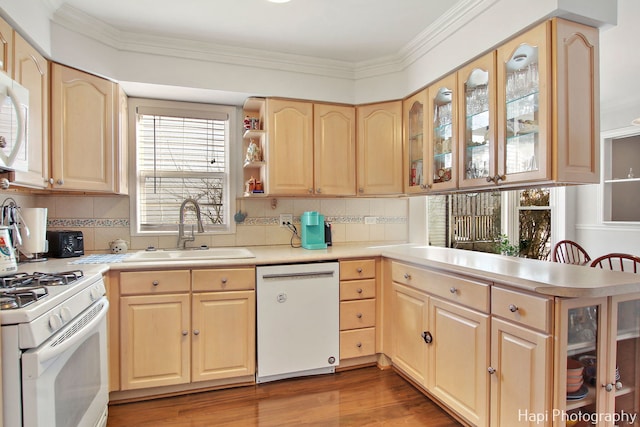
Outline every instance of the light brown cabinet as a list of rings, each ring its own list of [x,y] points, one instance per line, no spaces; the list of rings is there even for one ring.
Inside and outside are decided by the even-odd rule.
[[[355,107],[279,99],[267,99],[267,132],[268,138],[265,161],[269,172],[266,184],[269,195],[313,195],[342,196],[355,195]]]
[[[29,90],[29,110],[27,154],[28,168],[26,172],[15,171],[15,185],[39,188],[47,188],[49,184],[49,102],[50,84],[49,63],[39,52],[23,39],[19,34],[15,33],[14,40],[14,67],[13,78],[22,85]]]
[[[0,18],[0,70],[11,77],[13,67],[12,63],[13,59],[13,44],[14,30],[6,21]]]
[[[122,169],[125,158],[120,155],[127,151],[120,147],[121,138],[127,134],[120,130],[120,125],[126,122],[119,112],[119,108],[123,103],[123,96],[116,83],[78,70],[54,63],[51,69],[51,104],[52,108],[51,131],[51,184],[53,189],[89,191],[113,193],[125,193],[127,188],[121,188],[120,171],[126,175],[126,167]]]
[[[110,327],[119,329],[119,334],[110,334],[110,339],[119,341],[109,348],[119,348],[119,363],[110,362],[110,370],[119,370],[119,385],[112,379],[111,391],[116,392],[115,399],[119,399],[120,394],[138,390],[136,397],[176,390],[185,390],[236,382],[239,377],[246,382],[255,372],[255,268],[233,268],[168,270],[123,272],[110,277],[109,288],[119,289],[118,322],[110,322]],[[177,387],[181,388],[159,389],[155,387]]]
[[[449,190],[457,188],[458,140],[458,116],[456,95],[457,91],[457,75],[453,73],[429,86],[427,98],[429,123],[429,154],[428,158],[430,163],[427,170],[427,187],[432,191],[438,191]]]
[[[419,92],[411,96],[403,101],[403,108],[404,134],[403,139],[405,156],[408,166],[405,170],[404,179],[404,190],[406,194],[421,193],[428,189],[428,133],[428,126],[429,120],[427,104],[427,89],[424,89]]]
[[[354,260],[340,260],[340,361],[368,356],[373,356],[376,352],[376,261],[372,259],[358,259]]]
[[[356,107],[357,123],[357,190],[358,196],[387,195],[398,195],[403,193],[403,173],[402,118],[403,112],[402,101],[391,101],[381,103],[365,105]]]
[[[249,98],[244,102],[243,109],[244,116],[243,131],[243,189],[244,197],[263,196],[268,193],[267,187],[267,163],[265,162],[266,150],[266,133],[265,129],[266,115],[266,100],[263,98]],[[252,179],[253,181],[253,187],[249,186]]]

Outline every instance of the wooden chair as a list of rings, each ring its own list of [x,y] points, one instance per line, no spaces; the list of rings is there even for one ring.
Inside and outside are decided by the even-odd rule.
[[[570,240],[562,240],[557,242],[552,251],[552,262],[582,265],[587,265],[591,259],[591,258],[585,249],[575,242]]]
[[[616,271],[624,271],[636,273],[640,272],[640,257],[629,254],[619,253],[610,253],[597,258],[591,262],[591,267],[599,267],[604,269],[608,269]]]

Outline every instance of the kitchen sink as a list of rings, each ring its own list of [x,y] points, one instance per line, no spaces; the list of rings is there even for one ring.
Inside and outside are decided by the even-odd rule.
[[[166,250],[142,251],[134,253],[122,260],[126,262],[159,261],[182,260],[230,259],[247,258],[254,258],[255,256],[251,251],[246,248],[240,247],[221,247],[217,248],[196,249],[174,250]]]

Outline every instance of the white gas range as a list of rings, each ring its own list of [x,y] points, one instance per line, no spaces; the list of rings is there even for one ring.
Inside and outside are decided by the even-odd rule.
[[[106,314],[109,306],[102,274],[98,269],[72,270],[69,265],[52,262],[55,267],[67,267],[56,271],[49,265],[41,272],[25,272],[22,265],[18,274],[0,278],[0,317],[2,340],[2,383],[3,419],[5,427],[78,426],[96,427],[106,425],[108,390],[106,332]],[[34,271],[40,266],[33,264]]]

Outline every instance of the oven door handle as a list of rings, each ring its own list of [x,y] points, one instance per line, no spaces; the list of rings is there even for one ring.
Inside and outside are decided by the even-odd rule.
[[[74,320],[74,322],[68,325],[49,342],[47,346],[39,350],[37,359],[41,367],[45,362],[63,353],[80,342],[85,338],[86,332],[91,330],[101,322],[105,317],[108,311],[109,303],[107,298],[102,298],[100,301],[102,305],[100,308],[100,303],[96,303],[93,308],[99,311],[93,311],[90,309],[81,317]],[[85,318],[91,318],[87,322]],[[37,373],[40,374],[40,368]]]

